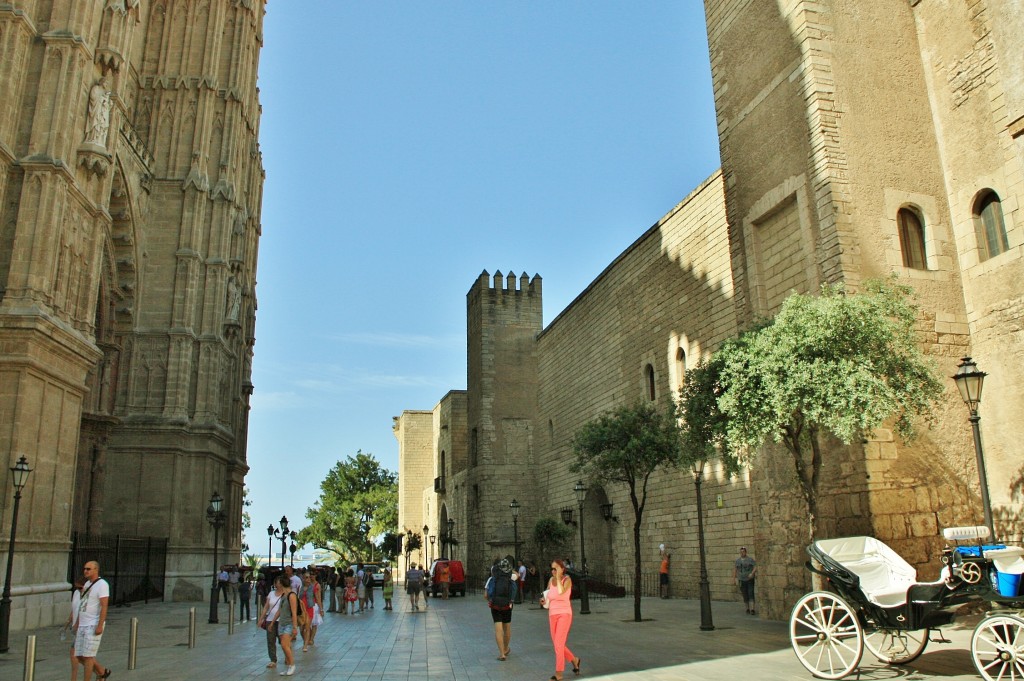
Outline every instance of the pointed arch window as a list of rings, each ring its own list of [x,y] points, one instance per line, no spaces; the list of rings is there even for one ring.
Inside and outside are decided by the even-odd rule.
[[[902,254],[903,266],[922,270],[927,269],[927,264],[924,241],[924,224],[923,220],[918,212],[908,207],[898,209],[897,218],[900,246]]]
[[[1009,249],[1008,240],[999,196],[993,190],[986,190],[978,197],[974,213],[976,234],[979,251],[979,261],[985,261]]]
[[[655,401],[656,397],[656,385],[655,372],[652,364],[647,364],[645,368],[645,373],[647,392],[649,400]]]

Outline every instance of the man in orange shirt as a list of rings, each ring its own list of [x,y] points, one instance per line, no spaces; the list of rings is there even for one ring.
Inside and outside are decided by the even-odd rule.
[[[438,565],[437,575],[438,581],[441,587],[442,599],[447,600],[449,596],[450,570],[447,562],[443,562]]]

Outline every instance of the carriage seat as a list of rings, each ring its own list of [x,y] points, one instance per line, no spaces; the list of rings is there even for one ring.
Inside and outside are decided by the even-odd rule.
[[[859,577],[861,591],[869,601],[886,608],[902,606],[907,602],[908,590],[915,585],[933,585],[945,583],[943,578],[936,582],[918,583],[916,569],[884,543],[872,537],[864,536],[819,540],[815,543],[818,548]]]
[[[990,534],[987,526],[972,526],[968,527],[952,527],[943,529],[943,537],[948,541],[952,541],[959,542],[973,540],[983,540],[988,539]]]

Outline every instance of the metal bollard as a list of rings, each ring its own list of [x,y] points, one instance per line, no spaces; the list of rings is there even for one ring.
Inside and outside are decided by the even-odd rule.
[[[188,649],[194,649],[196,644],[196,610],[194,606],[189,609],[188,645]]]
[[[138,618],[134,617],[130,619],[130,634],[129,645],[128,666],[128,670],[136,670],[137,652],[138,622]]]
[[[36,635],[28,635],[26,643],[23,681],[34,681],[36,641]]]
[[[228,602],[229,607],[228,626],[228,634],[231,635],[234,633],[234,620],[235,602],[233,594],[231,598]]]

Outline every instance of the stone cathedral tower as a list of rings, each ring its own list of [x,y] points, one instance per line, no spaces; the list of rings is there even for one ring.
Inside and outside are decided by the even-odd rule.
[[[263,171],[258,141],[260,109],[256,84],[264,10],[264,0],[24,0],[0,4],[0,315],[0,554],[4,562],[12,509],[8,468],[23,454],[34,469],[21,502],[14,576],[13,629],[50,623],[64,616],[70,537],[74,531],[168,538],[165,599],[198,599],[208,582],[214,536],[203,513],[214,490],[224,496],[228,519],[220,544],[238,554],[256,301],[254,291]]]

